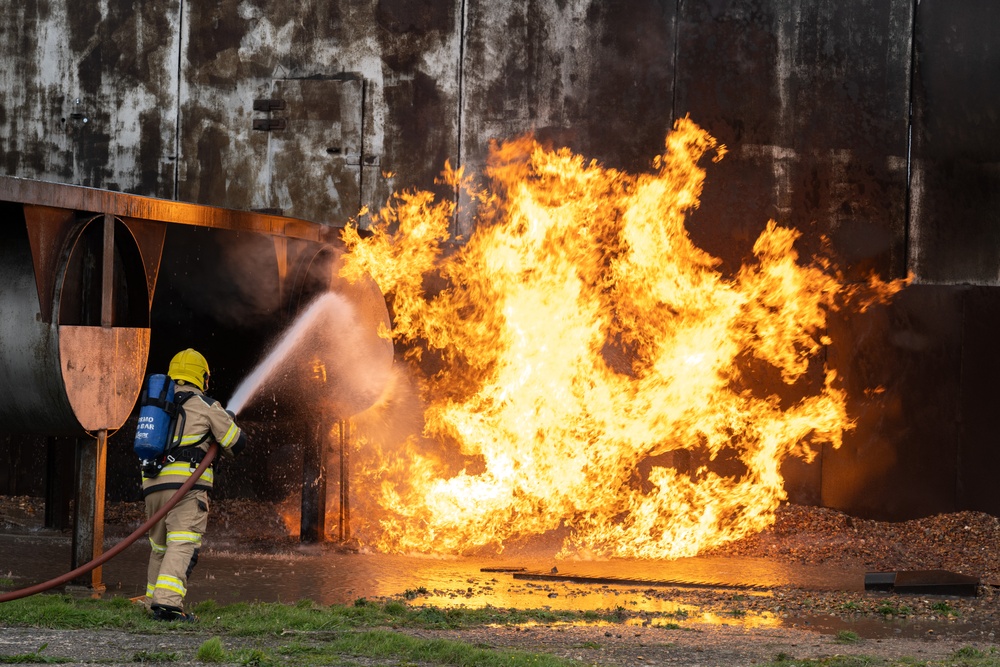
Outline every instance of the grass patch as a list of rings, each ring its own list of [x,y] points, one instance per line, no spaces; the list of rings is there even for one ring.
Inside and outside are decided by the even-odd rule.
[[[960,612],[945,601],[940,601],[931,605],[931,609],[936,612],[948,616],[959,616]]]
[[[216,637],[212,637],[201,644],[197,650],[196,659],[201,662],[212,663],[220,663],[226,661],[226,652],[220,638]]]
[[[617,622],[628,616],[621,609],[609,612],[585,612],[538,610],[411,607],[402,600],[383,602],[359,599],[352,604],[324,607],[306,599],[295,604],[259,603],[238,603],[224,606],[210,600],[192,606],[200,621],[192,624],[154,622],[143,608],[124,598],[101,600],[60,595],[36,595],[0,605],[0,626],[23,626],[62,629],[114,629],[147,634],[192,633],[210,636],[197,650],[195,659],[202,663],[232,663],[254,667],[342,664],[345,654],[395,662],[410,662],[449,665],[562,667],[573,663],[549,655],[496,649],[455,641],[419,639],[388,630],[392,627],[457,629],[493,625],[593,621]],[[255,648],[226,651],[221,637],[247,637],[288,638],[288,644],[263,650]],[[133,654],[132,663],[174,662],[181,659],[174,653],[144,651]],[[41,657],[40,651],[31,654],[3,657],[0,662],[27,663],[66,662],[70,659]]]
[[[275,656],[268,652],[257,649],[242,649],[227,654],[227,662],[233,662],[248,667],[282,667],[285,663]],[[289,664],[301,664],[296,661]]]
[[[43,644],[34,652],[25,654],[11,655],[0,655],[0,664],[51,664],[72,662],[71,658],[51,657],[39,655],[47,646],[47,644]]]
[[[38,595],[2,603],[0,607],[0,623],[7,625],[67,629],[112,628],[130,631],[154,629],[154,623],[143,608],[133,604],[126,598],[113,598],[109,600],[98,600],[87,598],[78,599],[67,595]]]
[[[346,634],[324,645],[321,653],[314,656],[319,662],[308,661],[313,664],[329,664],[322,661],[344,654],[380,659],[391,659],[459,666],[472,665],[479,667],[566,667],[577,663],[550,655],[504,650],[489,650],[466,643],[440,639],[427,640],[385,630],[371,630]]]
[[[884,616],[910,616],[913,612],[912,608],[906,605],[898,605],[886,602],[880,605],[876,608],[876,612]]]
[[[966,646],[961,648],[954,652],[953,657],[957,659],[976,659],[986,657],[986,654],[982,651],[970,646]]]
[[[193,606],[201,621],[195,624],[153,622],[144,609],[123,598],[100,600],[59,595],[40,595],[0,604],[0,627],[27,626],[65,629],[112,629],[145,634],[191,633],[204,640],[194,657],[189,649],[176,653],[142,651],[132,655],[132,663],[198,662],[235,664],[250,667],[314,667],[357,662],[362,658],[371,663],[446,665],[460,667],[564,667],[580,664],[557,656],[496,648],[483,644],[413,637],[390,628],[456,629],[506,625],[596,622],[618,623],[637,615],[620,607],[610,611],[576,611],[446,608],[407,605],[406,596],[387,601],[360,599],[348,605],[323,606],[306,599],[293,604],[245,603],[221,605],[209,600]],[[843,667],[920,666],[1000,667],[1000,655],[994,650],[981,650],[968,646],[941,661],[917,660],[911,657],[889,660],[865,656],[840,656],[800,660],[782,653],[766,664],[775,667]],[[70,658],[42,656],[45,644],[33,653],[0,657],[0,664],[39,664],[73,662]],[[835,638],[844,643],[860,640],[854,632],[842,631]],[[599,651],[603,645],[596,641],[586,641],[575,648]],[[677,621],[687,618],[688,613],[680,610],[665,617]],[[889,613],[903,615],[909,608],[886,605]],[[659,627],[682,629],[675,621]]]
[[[835,636],[835,640],[840,643],[854,643],[860,641],[860,636],[855,632],[847,630],[839,630]]]
[[[570,667],[578,663],[549,655],[510,650],[497,650],[462,642],[438,639],[422,639],[387,630],[349,631],[331,640],[312,645],[295,642],[271,651],[248,649],[226,652],[219,643],[218,650],[222,651],[220,662],[234,663],[250,667],[321,666],[344,663],[345,656],[369,658],[378,661],[407,664],[414,663],[478,667]],[[601,648],[596,644],[583,648]],[[203,661],[199,650],[199,660]]]
[[[37,595],[0,604],[0,625],[38,627],[58,629],[114,629],[152,633],[175,632],[200,632],[236,636],[266,636],[288,631],[313,632],[382,627],[399,627],[457,629],[487,625],[518,625],[527,623],[586,622],[620,622],[632,615],[620,609],[609,612],[483,608],[443,608],[409,605],[398,599],[383,603],[360,599],[353,604],[324,607],[307,600],[293,605],[273,603],[237,603],[223,606],[211,600],[195,604],[192,610],[200,618],[196,624],[165,624],[153,621],[141,606],[132,604],[127,598],[95,599],[58,595]]]

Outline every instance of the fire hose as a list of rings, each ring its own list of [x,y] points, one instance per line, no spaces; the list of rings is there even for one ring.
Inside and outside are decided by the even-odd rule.
[[[200,465],[167,502],[143,524],[127,537],[99,557],[71,571],[51,580],[32,586],[0,595],[0,603],[27,597],[50,589],[70,581],[100,566],[118,554],[142,536],[172,509],[194,485],[213,461],[218,451],[218,443],[212,443]]]

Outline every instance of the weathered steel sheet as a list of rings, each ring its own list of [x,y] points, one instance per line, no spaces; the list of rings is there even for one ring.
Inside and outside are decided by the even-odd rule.
[[[269,172],[268,185],[270,206],[291,217],[310,217],[317,221],[338,225],[357,215],[363,204],[361,197],[362,157],[363,93],[364,83],[359,74],[334,79],[282,79],[274,81],[270,97],[279,101],[285,108],[270,112],[268,121],[282,121],[282,129],[267,131],[268,147],[266,166]]]
[[[4,140],[1,158],[4,173],[158,196],[173,196],[180,31],[179,1],[136,3],[114,0],[104,3],[80,3],[57,0],[8,0],[2,3],[5,29],[0,30],[0,85],[4,91],[0,130]]]
[[[613,167],[645,172],[662,148],[664,136],[672,124],[671,111],[674,69],[674,3],[633,0],[610,5],[593,2],[468,3],[463,36],[461,132],[461,162],[469,171],[481,173],[491,140],[511,139],[530,132],[545,144],[568,148]],[[468,236],[473,221],[467,216],[460,219],[457,232]]]
[[[822,504],[860,516],[892,520],[905,520],[958,509],[956,487],[960,430],[965,408],[962,402],[963,287],[920,285],[903,290],[889,306],[878,306],[862,314],[837,313],[830,321],[830,336],[851,343],[830,347],[827,362],[840,373],[848,398],[848,414],[857,421],[855,429],[845,434],[842,448],[824,447],[822,462],[823,469]]]
[[[963,331],[961,350],[961,385],[958,400],[962,408],[959,426],[960,436],[958,455],[957,503],[962,508],[987,512],[1000,517],[1000,495],[997,491],[997,473],[1000,469],[1000,449],[997,445],[998,420],[997,415],[997,383],[1000,376],[1000,357],[997,353],[997,333],[1000,329],[1000,290],[988,287],[970,287],[963,291],[964,300],[962,313]]]
[[[818,249],[821,235],[829,236],[833,250],[851,277],[875,270],[884,276],[905,275],[905,229],[907,130],[910,51],[911,0],[895,0],[885,3],[831,0],[737,0],[681,4],[678,33],[677,115],[688,115],[731,149],[721,165],[710,166],[700,211],[692,218],[692,236],[733,268],[748,254],[754,240],[769,218],[804,231],[800,245],[806,255]]]
[[[60,326],[59,331],[59,359],[66,392],[76,417],[85,430],[116,429],[124,423],[130,414],[142,387],[148,353],[150,332],[148,328],[76,326]]]
[[[968,283],[980,285],[1000,285],[1000,99],[1000,5],[989,0],[965,0],[961,2],[918,2],[913,105],[914,114],[910,236],[910,263],[919,280],[938,283]]]
[[[179,199],[235,208],[271,208],[268,192],[294,180],[301,198],[294,199],[294,211],[310,219],[328,220],[332,216],[325,199],[308,196],[309,189],[338,192],[344,216],[358,214],[357,198],[377,208],[396,187],[431,187],[445,160],[457,156],[457,120],[460,1],[415,4],[390,0],[369,3],[327,2],[290,3],[278,2],[245,3],[225,0],[216,4],[187,3],[183,11],[187,37],[182,78],[182,139]],[[268,133],[252,130],[253,121],[262,115],[252,110],[252,100],[270,97],[276,80],[287,82],[335,77],[349,71],[364,77],[361,148],[362,175],[353,164],[333,164],[331,160],[289,161],[268,168]],[[330,145],[310,145],[308,137],[294,135],[295,128],[284,129],[288,143],[304,142],[296,152],[325,151]],[[358,179],[365,187],[359,198],[356,192]],[[317,106],[308,113],[323,113]]]

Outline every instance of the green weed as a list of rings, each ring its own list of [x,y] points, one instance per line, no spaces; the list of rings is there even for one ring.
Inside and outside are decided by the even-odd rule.
[[[876,608],[876,612],[885,616],[910,616],[913,612],[912,608],[906,605],[898,605],[886,602]]]
[[[384,605],[384,611],[391,616],[395,617],[404,615],[407,610],[407,606],[401,602],[395,601],[390,601]]]
[[[196,659],[201,662],[212,663],[220,663],[226,661],[226,652],[219,637],[212,637],[201,644],[198,649],[196,655]]]
[[[140,651],[133,654],[131,662],[148,663],[174,662],[178,660],[178,655],[174,652],[160,652]]]
[[[930,606],[933,611],[934,611],[947,616],[959,616],[960,612],[945,601],[939,601]]]

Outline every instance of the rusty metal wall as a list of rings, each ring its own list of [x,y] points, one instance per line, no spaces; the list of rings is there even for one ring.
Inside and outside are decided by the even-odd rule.
[[[732,149],[728,158],[712,170],[692,230],[699,242],[732,264],[770,216],[803,229],[813,247],[824,233],[852,277],[875,269],[888,278],[913,271],[920,282],[996,284],[1000,276],[996,175],[996,52],[992,28],[999,10],[987,0],[948,3],[762,0],[589,0],[512,2],[371,0],[367,2],[177,1],[142,5],[120,0],[78,5],[67,0],[2,0],[8,27],[0,33],[2,169],[7,173],[236,208],[279,209],[286,214],[338,223],[404,187],[431,188],[446,159],[476,171],[491,141],[529,132],[631,171],[646,168],[675,117],[688,113]],[[254,130],[255,121],[286,120],[284,130]],[[254,110],[254,101],[287,101],[283,110]],[[457,221],[456,232],[470,232],[469,216]]]
[[[986,0],[964,0],[955,3],[921,2],[917,7],[916,64],[913,83],[913,146],[909,256],[911,267],[923,282],[1000,286],[1000,76],[1000,31],[1000,4]]]
[[[854,278],[874,270],[887,277],[905,276],[907,156],[912,20],[912,0],[894,0],[878,3],[814,0],[810,2],[737,0],[684,3],[679,25],[677,111],[689,114],[731,149],[731,154],[710,172],[701,208],[690,227],[697,241],[726,260],[728,266],[737,266],[770,218],[803,230],[802,253],[818,251],[821,236],[829,236],[835,256]]]
[[[179,42],[179,2],[175,0],[154,3],[108,2],[102,8],[98,3],[43,0],[3,0],[4,29],[0,30],[0,84],[4,93],[0,114],[0,157],[4,174],[166,197],[173,196]]]
[[[914,274],[915,286],[889,306],[831,324],[839,342],[828,353],[850,390],[858,425],[838,451],[826,451],[813,467],[792,466],[789,484],[796,498],[866,514],[901,518],[962,507],[1000,512],[984,463],[996,462],[988,422],[997,360],[991,336],[1000,266],[1000,57],[996,30],[1000,9],[992,0],[602,0],[531,0],[519,4],[474,0],[371,0],[367,2],[246,0],[177,0],[143,5],[117,0],[80,5],[69,0],[0,0],[8,20],[1,31],[0,168],[7,174],[76,183],[236,208],[279,209],[287,215],[340,223],[363,205],[378,206],[397,188],[431,188],[446,159],[475,171],[483,163],[489,141],[529,132],[619,168],[645,169],[675,118],[688,114],[731,148],[727,158],[710,169],[701,205],[688,225],[696,243],[723,260],[723,270],[735,270],[770,217],[803,230],[802,255],[819,250],[822,236],[851,280],[875,271],[885,279]],[[456,235],[472,231],[467,213],[455,221]],[[267,107],[267,100],[285,100],[285,108]]]
[[[456,157],[460,2],[406,2],[332,3],[240,2],[225,0],[215,3],[184,3],[185,47],[181,91],[181,161],[177,188],[179,199],[234,207],[280,209],[284,214],[340,224],[366,204],[379,206],[397,186],[429,187],[447,159]],[[324,100],[337,100],[345,144],[309,137],[307,127],[294,118],[298,88],[321,86],[328,81]],[[266,113],[252,110],[254,99],[286,99],[288,110]],[[252,129],[254,121],[266,118],[289,118],[287,129],[270,132]],[[333,92],[353,80],[358,81],[363,91]],[[278,151],[269,145],[282,140]]]

